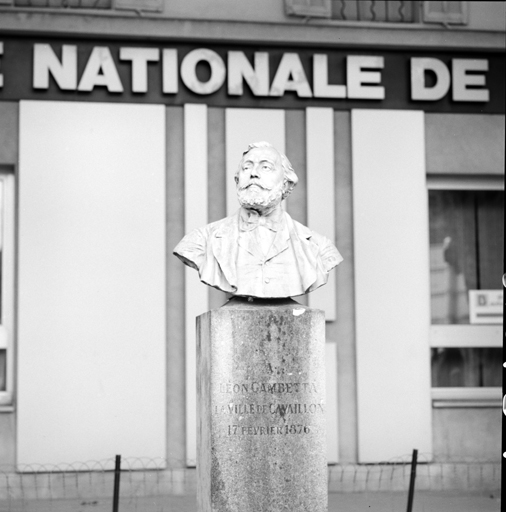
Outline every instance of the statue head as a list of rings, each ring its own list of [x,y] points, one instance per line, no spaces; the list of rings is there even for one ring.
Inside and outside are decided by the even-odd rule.
[[[271,210],[290,194],[297,183],[298,179],[288,158],[277,150],[269,142],[257,142],[249,145],[242,157],[235,175],[239,203],[245,208],[257,210],[261,212]]]

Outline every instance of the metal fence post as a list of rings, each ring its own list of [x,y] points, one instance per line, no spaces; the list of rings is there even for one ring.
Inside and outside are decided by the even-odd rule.
[[[114,488],[113,501],[113,512],[118,512],[119,508],[119,489],[120,485],[121,465],[121,455],[116,455],[115,460]]]
[[[414,449],[412,455],[410,481],[408,497],[407,512],[412,512],[412,508],[414,495],[415,480],[416,476],[417,454],[418,453],[417,449]]]

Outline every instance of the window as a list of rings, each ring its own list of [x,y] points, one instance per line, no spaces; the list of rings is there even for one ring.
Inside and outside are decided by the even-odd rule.
[[[287,15],[310,17],[320,17],[329,18],[331,14],[331,0],[285,0],[285,10]]]
[[[467,1],[427,1],[421,2],[415,1],[389,0],[285,0],[285,11],[288,16],[317,17],[345,21],[405,23],[437,23],[445,25],[456,24],[464,25],[468,23],[468,14]]]
[[[432,324],[470,324],[470,309],[474,304],[469,299],[469,290],[495,290],[501,288],[502,265],[502,217],[504,194],[502,190],[430,190],[429,195],[431,277],[431,308]]]
[[[77,8],[88,9],[111,9],[112,4],[112,0],[13,0],[14,7],[41,8],[66,8],[73,9]]]
[[[158,12],[163,11],[163,4],[162,0],[0,0],[0,4],[13,5],[14,7],[29,8],[38,8],[79,9],[110,10],[112,9],[121,10],[145,11]]]
[[[431,363],[434,406],[462,405],[462,403],[478,405],[491,405],[500,394],[502,373],[501,328],[502,311],[503,221],[504,192],[500,181],[480,180],[444,182],[429,182],[429,209],[431,297]]]
[[[501,366],[499,363],[502,358],[502,352],[501,348],[478,348],[464,347],[460,348],[454,347],[440,347],[432,349],[431,363],[432,369],[432,387],[490,387],[501,386]]]
[[[467,2],[463,1],[423,1],[423,18],[424,22],[429,23],[456,24],[467,24],[468,15],[467,14]]]
[[[293,16],[327,18],[344,21],[386,22],[411,23],[418,20],[418,2],[408,1],[388,1],[354,0],[285,0],[285,6],[286,14]]]
[[[407,1],[374,1],[352,0],[332,0],[332,18],[345,21],[359,21],[401,23],[411,23],[416,21],[417,17],[417,2]]]
[[[14,324],[14,197],[14,178],[12,174],[6,173],[0,169],[0,406],[10,405],[12,401],[13,379],[13,346]]]

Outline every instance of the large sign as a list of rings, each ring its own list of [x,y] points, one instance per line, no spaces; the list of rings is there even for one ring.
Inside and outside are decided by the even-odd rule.
[[[0,100],[35,99],[147,102],[177,105],[189,102],[200,102],[223,106],[256,106],[298,108],[308,105],[322,105],[345,109],[374,107],[422,109],[428,111],[481,112],[504,113],[504,60],[502,54],[460,54],[327,49],[227,47],[223,46],[196,47],[186,44],[136,44],[132,42],[37,40],[21,38],[2,38],[0,42]]]

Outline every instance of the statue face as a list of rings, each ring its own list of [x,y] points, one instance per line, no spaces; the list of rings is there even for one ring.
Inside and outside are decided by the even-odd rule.
[[[243,206],[252,208],[259,207],[270,207],[281,202],[281,197],[284,186],[284,173],[279,154],[274,148],[266,147],[254,148],[244,155],[238,177],[237,185],[239,200]]]

